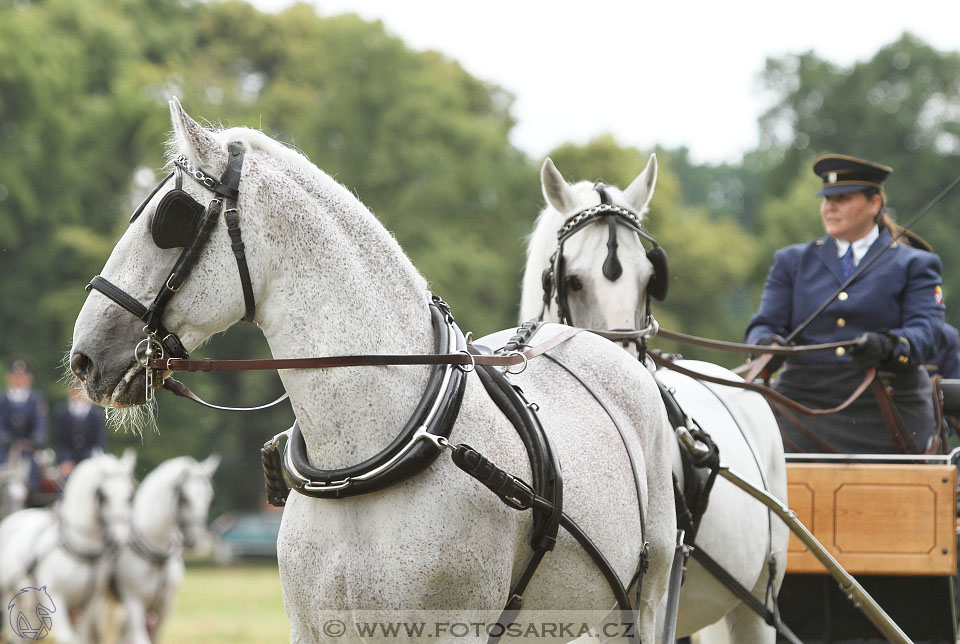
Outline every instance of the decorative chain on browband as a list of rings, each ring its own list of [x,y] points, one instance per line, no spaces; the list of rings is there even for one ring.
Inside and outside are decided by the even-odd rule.
[[[558,239],[562,238],[575,231],[578,227],[602,214],[607,213],[622,217],[639,229],[641,226],[641,220],[636,214],[625,208],[612,204],[599,204],[578,213],[565,222],[559,230],[557,235]]]
[[[174,164],[190,175],[199,183],[212,190],[219,184],[219,181],[209,175],[202,170],[194,167],[190,162],[186,155],[181,154],[174,160]]]

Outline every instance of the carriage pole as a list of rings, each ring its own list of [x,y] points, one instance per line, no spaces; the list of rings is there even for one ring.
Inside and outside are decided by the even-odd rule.
[[[810,550],[825,567],[854,605],[859,608],[876,628],[893,644],[913,644],[910,639],[854,578],[844,569],[799,520],[795,512],[771,495],[753,485],[728,467],[721,464],[718,474],[774,511]]]

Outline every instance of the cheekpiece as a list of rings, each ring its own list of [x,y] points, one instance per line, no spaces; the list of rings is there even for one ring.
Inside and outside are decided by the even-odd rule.
[[[845,155],[833,154],[819,156],[815,161],[812,169],[823,181],[822,187],[816,196],[826,196],[861,191],[871,188],[882,189],[882,184],[893,171],[892,168],[861,159]]]

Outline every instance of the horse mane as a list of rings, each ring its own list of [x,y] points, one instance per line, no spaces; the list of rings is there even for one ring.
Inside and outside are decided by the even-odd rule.
[[[209,133],[226,149],[229,142],[236,141],[244,143],[249,149],[256,150],[278,162],[287,175],[293,177],[302,185],[315,194],[337,189],[355,198],[355,195],[314,164],[304,153],[292,146],[278,141],[261,131],[245,127],[221,128],[215,126],[208,128]],[[173,133],[166,144],[166,166],[169,167],[180,154],[189,154],[188,150],[183,147],[184,143]],[[199,165],[199,160],[191,157],[190,162]]]

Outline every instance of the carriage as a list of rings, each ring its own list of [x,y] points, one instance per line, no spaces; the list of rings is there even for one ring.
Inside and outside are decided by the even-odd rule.
[[[852,573],[913,641],[957,642],[960,599],[957,584],[957,466],[960,455],[960,447],[949,454],[932,456],[791,454],[786,456],[790,506],[848,572]],[[802,640],[831,642],[877,638],[877,631],[841,591],[818,560],[794,537],[790,542],[786,576],[780,592],[781,615]]]
[[[292,642],[318,642],[322,616],[362,608],[401,611],[480,607],[512,620],[522,608],[558,611],[616,607],[632,626],[629,640],[672,640],[725,618],[735,642],[772,642],[777,614],[770,602],[783,579],[789,532],[772,514],[786,518],[787,474],[773,414],[759,395],[664,372],[658,385],[647,366],[595,334],[562,325],[536,324],[467,342],[442,299],[434,296],[394,240],[352,194],[299,155],[259,133],[241,128],[212,133],[191,120],[175,99],[170,103],[178,155],[171,159],[172,172],[137,210],[77,318],[70,367],[95,402],[120,407],[143,405],[158,385],[193,396],[169,376],[174,370],[278,369],[299,420],[264,446],[269,495],[287,506],[277,547]],[[642,291],[622,294],[630,320],[606,327],[656,330],[648,300],[666,293],[666,262],[662,252],[622,248],[619,259],[613,221],[603,273],[630,273]],[[191,360],[188,351],[240,319],[259,323],[275,357],[267,361]],[[696,478],[675,469],[685,453],[705,447],[705,440],[719,446],[725,467],[716,466],[709,500],[685,529],[678,531],[676,490]],[[550,176],[564,209],[582,213],[569,232],[616,211],[644,239],[639,217],[653,193],[655,163],[622,193],[633,208],[584,209],[560,187],[562,177]],[[710,436],[667,418],[668,397],[709,424]],[[707,554],[741,589],[734,593],[702,558]],[[713,364],[691,363],[723,381],[737,376]],[[679,584],[685,556],[693,550],[684,585]],[[412,364],[430,369],[404,372]]]

